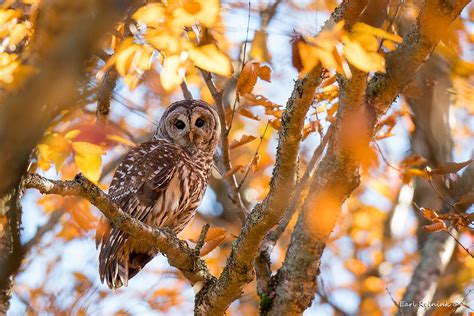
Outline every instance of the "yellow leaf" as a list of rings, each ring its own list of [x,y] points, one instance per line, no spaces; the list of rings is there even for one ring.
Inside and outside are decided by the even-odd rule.
[[[73,142],[72,147],[75,152],[75,157],[74,157],[76,165],[87,178],[94,182],[98,181],[100,176],[101,162],[101,156],[104,152],[100,146],[91,143],[83,142]]]
[[[358,42],[362,47],[368,51],[373,52],[377,51],[379,46],[379,43],[374,35],[369,33],[359,32],[354,32],[351,36],[353,40]]]
[[[378,53],[366,51],[358,42],[351,39],[347,36],[343,36],[344,50],[344,55],[348,62],[360,70],[366,72],[377,71],[381,72],[385,72],[385,59],[380,55]]]
[[[19,68],[20,64],[17,59],[17,55],[13,54],[4,53],[0,53],[0,85],[4,84],[5,85],[11,84],[14,80],[14,75],[18,68]]]
[[[181,61],[179,56],[169,56],[164,61],[163,68],[160,74],[160,81],[162,85],[165,90],[169,91],[173,89],[180,84],[183,80],[183,76],[179,72],[181,68]]]
[[[142,7],[135,12],[132,17],[134,19],[139,23],[145,24],[148,26],[156,26],[163,22],[165,18],[165,9],[161,3],[152,3]]]
[[[196,47],[191,48],[189,51],[189,57],[195,64],[197,66],[203,69],[220,75],[227,76],[231,75],[233,71],[231,63],[229,58],[223,53],[219,50],[215,44],[207,44],[207,45]]]
[[[387,39],[397,43],[402,43],[403,39],[399,36],[395,34],[393,34],[379,28],[376,28],[367,24],[363,23],[357,23],[353,26],[352,31],[355,32],[368,33],[376,36],[383,39]]]
[[[271,56],[268,50],[267,43],[267,33],[263,30],[256,30],[249,54],[251,57],[261,62],[265,62],[270,63],[271,61]]]
[[[42,169],[46,171],[49,167],[49,163],[54,163],[57,172],[59,172],[64,162],[70,154],[70,142],[62,136],[56,133],[48,134],[42,142],[42,143],[38,145],[39,154],[38,161],[38,166]]]
[[[121,76],[126,76],[130,70],[136,52],[139,48],[139,45],[133,43],[133,38],[127,38],[121,43],[120,47],[115,55],[115,65],[117,70]]]
[[[217,20],[219,13],[219,0],[182,0],[182,5],[173,11],[173,22],[180,25],[185,26],[192,26],[194,23],[199,22],[206,27],[212,27]]]
[[[313,69],[319,62],[317,51],[316,47],[311,46],[302,41],[300,41],[297,45],[301,63],[303,67],[301,71],[301,75],[303,75],[307,73]]]
[[[81,132],[79,129],[73,129],[75,130],[71,130],[66,133],[64,137],[69,140],[74,138],[78,136]]]
[[[147,30],[145,37],[149,43],[159,50],[166,53],[168,55],[172,55],[177,54],[181,51],[181,47],[180,38],[172,34],[165,29],[161,28],[159,29],[155,29]]]
[[[16,45],[22,41],[28,34],[28,29],[25,23],[18,23],[11,29],[9,38],[10,36],[9,44],[12,45]]]

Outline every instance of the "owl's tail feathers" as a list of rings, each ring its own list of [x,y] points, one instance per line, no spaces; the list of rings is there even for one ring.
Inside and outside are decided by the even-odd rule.
[[[128,285],[128,280],[134,277],[146,264],[152,260],[154,256],[150,254],[132,252],[128,254],[123,253],[123,255],[119,257],[113,254],[111,258],[100,258],[99,263],[99,272],[102,284],[104,280],[110,289],[114,290],[119,288]]]

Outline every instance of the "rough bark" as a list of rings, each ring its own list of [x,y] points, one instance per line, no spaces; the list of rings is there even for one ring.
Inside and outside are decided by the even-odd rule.
[[[298,197],[290,195],[294,186],[294,184],[288,187],[288,193],[290,193],[288,200],[292,199],[294,202],[288,203],[283,213],[283,217],[280,221],[280,227],[275,228],[272,232],[268,232],[266,237],[262,244],[258,257],[256,259],[256,268],[258,288],[258,292],[262,300],[262,304],[265,304],[271,274],[270,263],[270,253],[276,241],[284,230],[293,213],[302,203],[302,201],[297,201]],[[344,18],[346,28],[350,28],[357,20],[359,16],[367,7],[368,1],[343,1],[341,5],[333,12],[331,16],[325,24],[321,31],[329,30],[336,24]],[[307,191],[307,184],[303,184],[304,188],[299,188],[303,191]],[[294,93],[299,86],[295,85]],[[320,148],[323,150],[326,144]],[[295,192],[299,194],[303,192]]]
[[[351,124],[344,121],[344,112],[338,117],[336,135],[329,146],[328,152],[318,168],[310,192],[316,192],[308,197],[298,219],[283,266],[279,271],[275,279],[275,298],[267,312],[272,315],[298,314],[308,307],[316,290],[316,277],[319,272],[321,256],[326,242],[333,228],[343,202],[358,184],[358,166],[357,151],[353,150],[347,136],[340,132],[342,128],[350,128]],[[376,121],[389,107],[395,98],[409,82],[416,72],[430,55],[442,36],[442,31],[448,27],[469,1],[433,1],[427,1],[415,23],[401,45],[386,57],[386,73],[377,73],[368,83],[366,100],[364,100],[361,111],[347,114],[356,120],[361,118],[360,113],[364,113],[368,136],[373,133]],[[356,93],[353,99],[348,92],[349,99],[344,100],[344,90],[361,89],[360,84],[350,82],[361,80],[356,77],[349,82],[347,87],[341,86],[341,112],[346,111],[346,107],[357,107],[361,102]],[[359,142],[361,148],[368,145],[369,138]]]
[[[169,231],[153,228],[133,218],[128,214],[124,212],[116,205],[111,201],[107,194],[102,191],[94,184],[81,175],[77,175],[75,179],[67,181],[50,180],[35,174],[27,177],[24,184],[25,188],[33,188],[37,189],[44,194],[57,194],[65,196],[69,195],[82,197],[86,199],[100,210],[114,226],[118,228],[137,239],[142,240],[167,256],[169,263],[180,270],[184,275],[193,285],[198,282],[212,282],[214,278],[209,272],[205,264],[185,242],[179,239]]]

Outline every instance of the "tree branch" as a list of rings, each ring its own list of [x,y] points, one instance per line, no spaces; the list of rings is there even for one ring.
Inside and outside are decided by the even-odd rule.
[[[384,114],[389,107],[405,86],[412,80],[414,75],[432,53],[444,33],[470,0],[448,1],[450,0],[427,0],[418,17],[416,22],[412,27],[400,46],[395,50],[386,55],[386,73],[376,73],[368,84],[367,95],[370,103],[374,108],[377,114]]]
[[[282,117],[282,124],[280,130],[275,164],[270,185],[270,191],[262,203],[257,204],[247,218],[240,234],[233,246],[225,267],[217,282],[203,289],[196,298],[195,313],[199,315],[209,314],[216,315],[223,314],[233,300],[240,296],[242,287],[254,278],[253,266],[255,259],[258,254],[260,245],[264,237],[268,232],[282,217],[295,185],[297,169],[296,165],[305,117],[308,110],[313,101],[314,94],[322,79],[323,68],[318,65],[304,77],[296,81],[292,94],[288,101]],[[344,1],[335,11],[325,25],[324,29],[329,29],[339,21],[344,18],[349,25],[355,21],[366,5],[366,1]]]
[[[275,298],[268,314],[285,314],[300,313],[309,306],[317,286],[316,278],[319,273],[320,260],[328,238],[334,227],[342,205],[345,200],[358,185],[359,181],[358,170],[361,157],[368,145],[378,117],[388,109],[394,99],[422,64],[429,56],[438,42],[443,30],[447,28],[468,1],[451,5],[445,1],[438,10],[439,1],[430,0],[426,4],[412,30],[406,37],[403,44],[387,57],[387,74],[378,73],[370,80],[367,92],[367,102],[364,95],[365,87],[365,76],[356,75],[347,82],[340,81],[340,110],[337,117],[336,128],[336,135],[330,143],[327,153],[317,170],[310,188],[311,194],[306,200],[297,222],[283,266],[278,272],[275,278]],[[435,27],[439,22],[442,28]],[[315,211],[314,205],[319,206]]]
[[[153,228],[137,220],[121,210],[118,206],[111,201],[107,194],[101,190],[89,180],[79,174],[72,180],[66,181],[50,180],[36,174],[31,174],[24,180],[24,188],[34,188],[45,194],[56,194],[64,196],[78,196],[86,199],[100,210],[114,226],[137,239],[142,240],[162,253],[167,257],[170,264],[180,270],[189,281],[193,284],[200,281],[213,283],[214,278],[209,272],[204,261],[195,256],[194,251],[183,241],[167,230],[161,229]]]

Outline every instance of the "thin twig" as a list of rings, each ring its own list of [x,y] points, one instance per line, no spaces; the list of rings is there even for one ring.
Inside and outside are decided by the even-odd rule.
[[[400,0],[397,7],[395,12],[392,18],[391,19],[389,24],[387,28],[387,31],[390,31],[398,15],[401,8],[404,3],[404,0]],[[380,51],[383,45],[384,40],[383,37],[379,45],[377,52],[381,52]]]
[[[459,240],[448,230],[443,230],[445,231],[453,238],[460,247],[464,249],[467,253],[468,254],[473,258],[474,258],[474,256]]]
[[[391,168],[401,173],[404,171],[394,166],[387,160],[380,147],[377,141],[372,142],[374,143],[377,149],[377,150],[385,163]]]
[[[205,242],[205,239],[207,234],[210,227],[210,225],[208,224],[206,224],[202,227],[201,232],[198,241],[195,246],[194,251],[197,256],[199,256],[201,250]]]
[[[403,316],[403,312],[400,308],[400,304],[398,303],[397,302],[392,295],[392,294],[388,288],[388,286],[386,286],[385,289],[394,305],[396,306],[398,310],[401,314]]]
[[[240,190],[248,175],[254,161],[257,157],[264,138],[268,128],[270,121],[268,120],[265,128],[263,133],[260,137],[260,141],[250,162],[247,167],[247,169],[244,176],[237,187],[237,191],[241,191]]]
[[[25,254],[29,252],[31,249],[33,247],[40,242],[43,236],[52,229],[54,228],[59,221],[64,212],[61,211],[54,211],[50,216],[47,222],[43,225],[39,227],[38,228],[35,234],[30,240],[23,244],[21,251]]]

